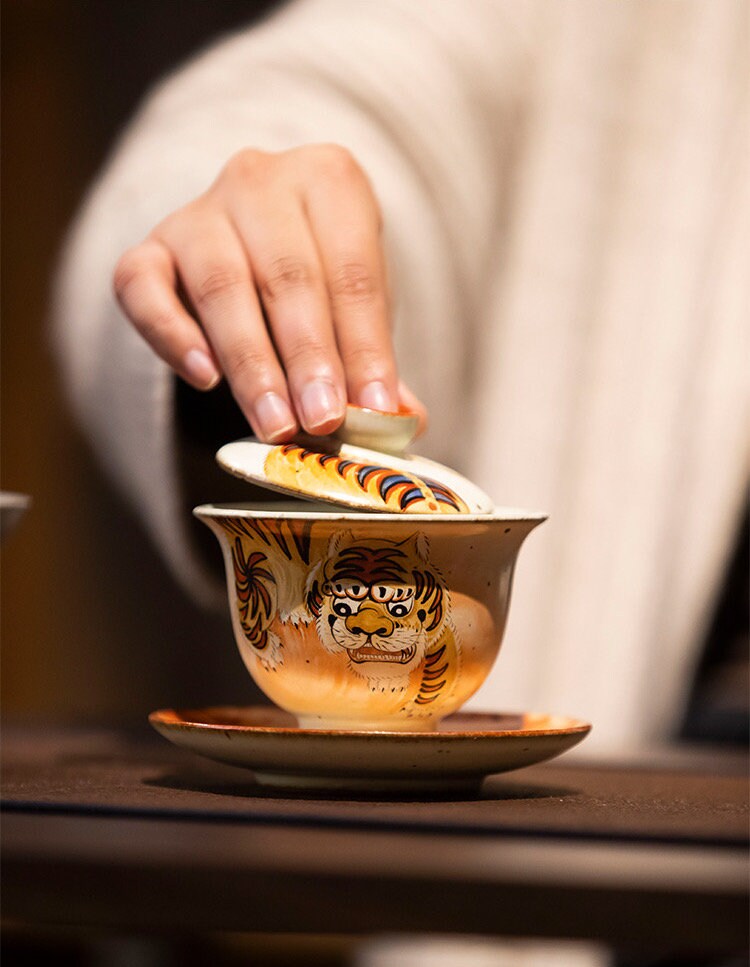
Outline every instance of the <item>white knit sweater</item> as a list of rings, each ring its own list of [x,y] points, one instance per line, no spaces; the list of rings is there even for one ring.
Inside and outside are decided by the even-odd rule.
[[[204,190],[231,154],[248,145],[274,150],[312,141],[347,145],[369,173],[383,210],[397,301],[397,342],[402,374],[431,409],[432,429],[420,449],[474,478],[502,504],[545,509],[551,518],[522,549],[504,651],[474,705],[565,712],[594,720],[594,749],[646,742],[667,732],[680,706],[738,522],[747,480],[750,400],[748,389],[748,4],[742,0],[538,0],[301,0],[259,27],[227,39],[160,85],[130,128],[95,187],[70,239],[56,300],[58,343],[72,399],[108,467],[142,515],[172,568],[193,593],[209,601],[222,592],[191,549],[175,460],[172,377],[119,314],[110,291],[111,270],[122,250],[140,240],[163,216]]]

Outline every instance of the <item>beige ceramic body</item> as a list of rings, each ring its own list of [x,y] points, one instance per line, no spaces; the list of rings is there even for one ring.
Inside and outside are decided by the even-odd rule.
[[[390,515],[334,512],[313,504],[307,512],[299,502],[287,505],[201,506],[194,512],[217,535],[224,557],[233,627],[242,658],[256,683],[274,703],[296,716],[305,728],[404,731],[429,731],[445,716],[455,711],[482,685],[498,654],[509,605],[513,572],[521,542],[545,516],[511,511],[479,516]]]

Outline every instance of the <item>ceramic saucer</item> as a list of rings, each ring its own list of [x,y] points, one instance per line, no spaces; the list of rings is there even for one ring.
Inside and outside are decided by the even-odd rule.
[[[153,727],[174,744],[219,761],[251,769],[259,783],[271,786],[337,790],[412,791],[477,789],[487,775],[521,768],[555,757],[580,742],[590,732],[590,725],[577,719],[539,714],[498,714],[463,712],[447,717],[435,732],[391,732],[329,731],[298,728],[294,717],[274,707],[212,707],[203,709],[154,711],[148,718]]]

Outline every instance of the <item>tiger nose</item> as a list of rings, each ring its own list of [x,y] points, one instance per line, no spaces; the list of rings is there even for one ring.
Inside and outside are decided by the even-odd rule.
[[[387,615],[371,605],[363,605],[358,612],[349,616],[345,622],[347,630],[354,634],[377,635],[381,637],[389,637],[393,632],[393,622]]]

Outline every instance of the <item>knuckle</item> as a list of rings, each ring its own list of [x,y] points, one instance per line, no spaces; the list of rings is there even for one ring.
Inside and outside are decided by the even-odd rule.
[[[226,357],[226,364],[227,374],[231,382],[235,380],[249,381],[250,379],[257,382],[268,367],[268,361],[266,356],[260,348],[251,342],[242,342],[229,347]]]
[[[332,274],[330,286],[331,295],[336,302],[372,303],[378,295],[379,288],[373,274],[363,263],[355,261],[347,261],[340,264]]]
[[[195,299],[198,305],[204,305],[229,296],[243,284],[245,278],[241,272],[230,266],[219,265],[204,269],[195,287]]]
[[[267,153],[251,148],[245,148],[233,155],[225,165],[222,174],[233,180],[238,180],[244,182],[254,182],[261,173],[265,171],[267,161],[269,157]]]
[[[175,327],[175,319],[172,315],[162,312],[157,312],[146,316],[139,317],[136,321],[135,324],[142,337],[151,345],[161,345],[168,341],[171,334]]]
[[[114,269],[112,280],[113,289],[117,297],[121,301],[132,284],[142,276],[148,265],[148,259],[140,246],[124,252],[118,261]]]
[[[259,282],[259,291],[264,302],[271,303],[278,301],[281,297],[293,291],[312,287],[313,281],[313,275],[309,265],[300,260],[289,257],[280,257],[273,260]]]
[[[155,226],[145,244],[150,244],[154,243],[164,245],[171,249],[174,240],[183,237],[189,237],[191,230],[191,218],[194,210],[189,206],[185,206],[168,214]]]
[[[346,347],[342,354],[346,369],[351,372],[355,372],[368,381],[377,380],[388,383],[394,378],[394,369],[389,364],[389,360],[384,354],[382,348],[368,342],[369,343],[359,343]]]
[[[291,341],[284,347],[283,356],[283,361],[287,370],[302,370],[309,371],[314,369],[320,374],[321,369],[328,370],[328,363],[331,358],[331,347],[308,333]],[[322,368],[320,364],[325,364]]]
[[[312,149],[315,164],[319,171],[326,176],[338,179],[347,179],[360,178],[362,174],[362,169],[350,151],[341,145],[333,143],[314,145]]]

